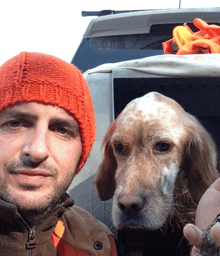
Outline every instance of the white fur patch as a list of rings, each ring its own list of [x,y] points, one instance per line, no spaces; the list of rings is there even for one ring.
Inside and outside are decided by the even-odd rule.
[[[147,120],[149,119],[149,115],[152,116],[152,115],[156,117],[159,115],[165,114],[169,116],[177,114],[175,112],[175,111],[162,101],[158,101],[156,98],[156,94],[158,93],[152,92],[151,92],[139,98],[137,98],[129,103],[127,106],[127,107],[135,105],[136,109],[141,111],[146,119]]]
[[[170,137],[176,143],[178,143],[181,136],[184,136],[184,127],[181,125],[177,112],[166,103],[163,101],[158,101],[157,97],[157,93],[153,92],[152,92],[145,95],[130,102],[127,106],[128,107],[135,107],[135,110],[133,109],[129,112],[124,112],[128,115],[132,116],[133,119],[135,119],[134,111],[140,111],[143,113],[143,122],[152,120],[153,119],[158,119],[161,123],[162,128],[159,133],[161,137],[169,138]]]
[[[155,100],[155,95],[153,92],[145,95],[132,101],[128,104],[128,106],[132,106],[132,105],[136,104],[137,109],[141,111],[145,114],[159,115],[158,114],[158,109],[162,107],[163,104],[162,103]]]
[[[176,163],[172,164],[170,168],[164,168],[161,175],[161,188],[163,193],[168,196],[173,193],[173,191],[177,175],[178,171],[178,167]]]

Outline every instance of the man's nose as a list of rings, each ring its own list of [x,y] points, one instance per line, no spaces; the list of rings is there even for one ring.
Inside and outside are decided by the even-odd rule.
[[[34,162],[41,162],[47,159],[49,154],[48,149],[47,137],[47,133],[45,129],[43,128],[39,128],[41,129],[35,129],[32,133],[28,134],[26,143],[25,144],[22,150],[22,155],[29,158],[29,160],[33,161]]]

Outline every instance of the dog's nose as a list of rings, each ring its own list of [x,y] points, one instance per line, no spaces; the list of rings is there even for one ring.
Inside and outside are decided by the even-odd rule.
[[[121,211],[125,214],[133,214],[139,212],[144,206],[145,202],[145,198],[143,196],[139,195],[138,195],[124,194],[126,195],[119,196],[118,201],[118,206]]]

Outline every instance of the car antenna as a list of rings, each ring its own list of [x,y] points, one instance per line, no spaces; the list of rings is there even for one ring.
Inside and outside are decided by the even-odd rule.
[[[103,10],[99,11],[82,11],[82,15],[83,17],[94,16],[102,16],[114,14],[126,13],[130,12],[145,11],[143,10],[124,10],[120,11],[110,10]]]

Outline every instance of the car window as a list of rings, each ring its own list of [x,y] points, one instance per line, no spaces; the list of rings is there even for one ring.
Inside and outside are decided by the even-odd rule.
[[[173,24],[162,24],[152,25],[151,29],[149,34],[140,34],[122,35],[108,36],[98,37],[84,38],[77,51],[73,59],[72,63],[76,65],[78,68],[84,72],[97,66],[106,63],[115,63],[117,62],[135,59],[162,54],[163,54],[162,43],[172,38],[172,32],[175,27],[182,24],[177,23]],[[187,24],[194,32],[199,30],[191,23]]]

